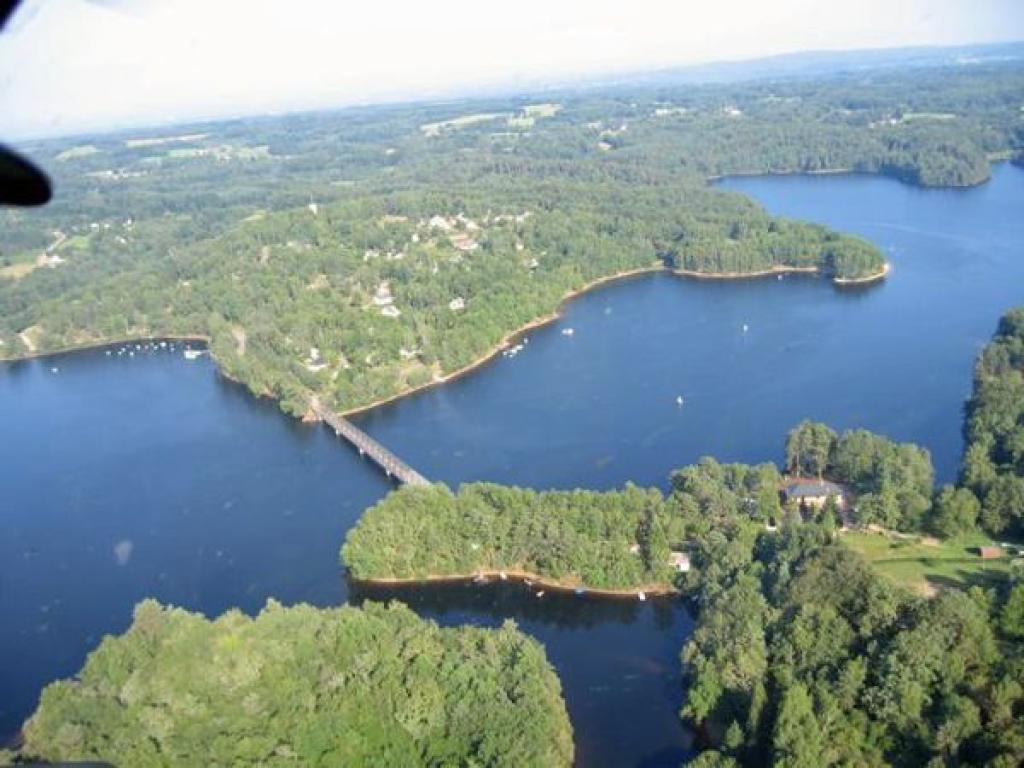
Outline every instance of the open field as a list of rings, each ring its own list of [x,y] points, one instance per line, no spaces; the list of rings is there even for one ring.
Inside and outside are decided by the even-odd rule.
[[[28,261],[26,262],[18,262],[4,267],[0,267],[0,278],[17,279],[23,278],[37,268],[36,262]]]
[[[899,584],[921,594],[930,595],[945,587],[966,587],[991,583],[1005,577],[1010,571],[1013,558],[1009,553],[998,559],[984,560],[977,554],[977,546],[993,545],[992,541],[980,534],[942,541],[911,536],[905,537],[889,534],[866,532],[844,532],[840,540],[868,559],[879,572]]]

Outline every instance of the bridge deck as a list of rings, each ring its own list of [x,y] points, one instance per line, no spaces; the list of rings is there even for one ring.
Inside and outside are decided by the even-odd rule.
[[[345,438],[357,448],[360,453],[368,456],[385,471],[387,475],[397,479],[404,484],[417,485],[429,485],[429,481],[413,469],[384,446],[342,416],[322,406],[316,399],[311,404],[313,411],[339,435]]]

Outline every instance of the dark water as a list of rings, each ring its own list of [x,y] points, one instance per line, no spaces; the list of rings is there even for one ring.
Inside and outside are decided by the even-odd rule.
[[[253,613],[269,598],[320,604],[396,597],[443,623],[498,624],[509,616],[544,643],[564,685],[581,761],[589,765],[675,765],[687,754],[688,739],[675,714],[682,702],[677,654],[693,623],[677,601],[607,602],[550,594],[539,600],[513,584],[349,593],[336,559],[343,533],[390,487],[377,472],[323,429],[299,425],[217,377],[211,363],[158,352],[129,359],[87,353],[0,367],[0,733],[14,733],[47,681],[73,673],[101,636],[127,627],[132,604],[147,595],[213,615],[235,605]],[[670,470],[706,454],[747,461],[779,458],[784,431],[802,417],[821,418],[840,428],[864,426],[929,446],[941,478],[952,478],[960,450],[960,407],[969,389],[972,360],[1004,309],[1024,299],[1024,171],[1004,166],[985,187],[963,191],[924,191],[882,179],[853,177],[745,179],[724,184],[753,194],[772,210],[864,234],[886,249],[895,269],[888,283],[864,290],[840,291],[816,277],[706,284],[658,275],[615,285],[573,301],[561,322],[533,333],[524,351],[456,382],[365,415],[360,424],[427,476],[453,484],[477,478],[540,487],[615,487],[629,480],[664,486]]]

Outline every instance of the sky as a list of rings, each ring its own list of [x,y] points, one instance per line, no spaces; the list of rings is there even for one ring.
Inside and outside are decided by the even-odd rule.
[[[1024,40],[1024,0],[519,0],[490,3],[485,0],[125,0],[28,0],[0,37],[0,137],[13,139],[236,114],[253,114],[418,98],[431,99],[489,86],[528,86],[590,74],[605,74],[703,62],[740,59],[804,50],[874,48]]]

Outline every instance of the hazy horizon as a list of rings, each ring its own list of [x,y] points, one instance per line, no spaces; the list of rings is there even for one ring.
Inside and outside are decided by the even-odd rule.
[[[317,0],[288,5],[229,0],[211,5],[194,0],[134,2],[127,0],[28,0],[0,39],[0,137],[22,140],[245,116],[470,96],[490,90],[524,91],[576,80],[686,66],[752,60],[788,54],[1011,43],[1024,40],[1024,5],[1012,0],[981,0],[968,6],[955,0],[867,0],[856,7],[825,5],[808,0],[780,0],[771,4],[724,0],[714,3],[667,3],[637,0],[628,16],[616,16],[617,5],[607,0],[571,0],[557,4],[526,0],[499,15],[462,0],[444,0],[429,6],[385,3],[349,9]]]

